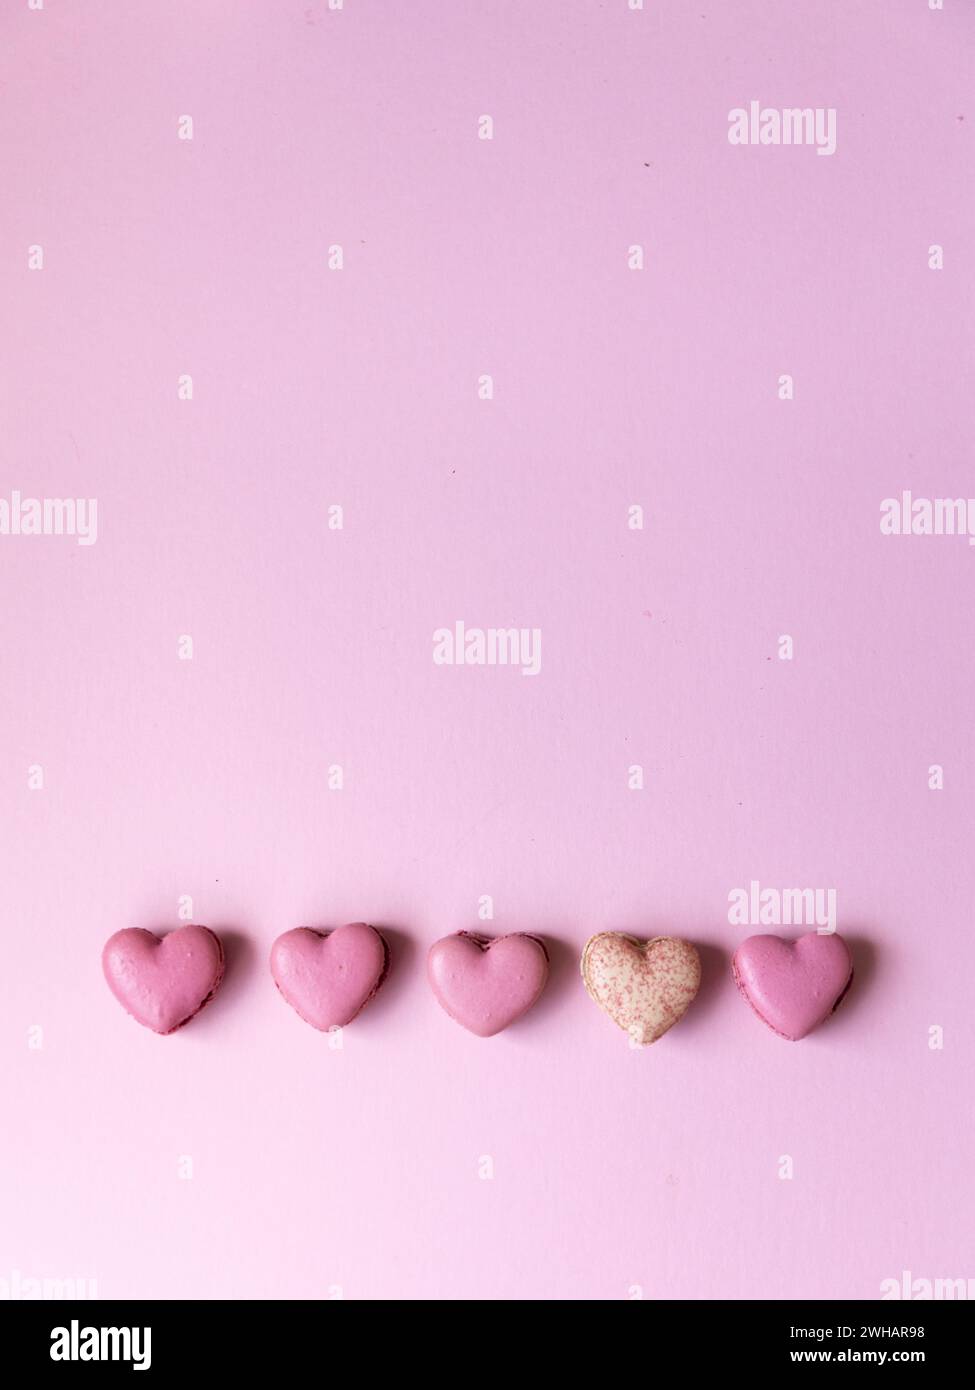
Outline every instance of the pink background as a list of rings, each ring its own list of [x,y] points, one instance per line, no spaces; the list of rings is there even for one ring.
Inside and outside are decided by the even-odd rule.
[[[975,553],[964,539],[882,537],[883,497],[971,495],[973,6],[920,0],[674,1],[581,0],[244,3],[6,2],[0,19],[3,195],[0,231],[2,494],[98,497],[99,541],[2,537],[0,864],[3,886],[0,1276],[96,1278],[101,1296],[518,1297],[877,1297],[885,1277],[975,1277],[972,1225],[973,584]],[[837,1018],[797,1046],[764,1030],[734,993],[727,893],[754,878],[767,885],[834,887],[859,978]],[[101,943],[120,926],[176,927],[179,894],[230,943],[230,975],[215,1004],[180,1034],[159,1039],[124,1016],[100,978]],[[424,982],[424,950],[440,934],[476,926],[479,895],[494,895],[494,931],[544,931],[555,964],[547,994],[523,1023],[489,1042],[466,1034],[440,1011]],[[657,1046],[637,1052],[584,995],[576,965],[585,938],[600,929],[689,935],[703,949],[705,984],[685,1021]],[[389,983],[333,1051],[275,995],[265,959],[278,932],[357,918],[384,926],[394,947]],[[542,674],[433,666],[432,630],[455,621],[542,628]],[[728,145],[728,111],[754,98],[769,106],[836,106],[838,152]],[[630,503],[647,509],[644,532],[627,530]],[[626,268],[631,243],[647,248],[643,273]],[[795,375],[795,401],[777,399],[779,374]],[[477,399],[479,374],[494,374],[495,400]],[[327,270],[329,244],[343,244],[345,270]],[[929,244],[945,246],[945,270],[928,270]],[[28,245],[44,246],[44,270],[27,271]],[[195,399],[177,400],[179,374],[193,374]],[[44,766],[44,790],[27,790],[28,765]],[[327,529],[330,504],[345,507],[345,530]],[[928,790],[930,764],[945,766],[944,791]],[[626,787],[632,763],[645,766],[645,790]],[[176,139],[180,115],[193,115],[195,140]]]

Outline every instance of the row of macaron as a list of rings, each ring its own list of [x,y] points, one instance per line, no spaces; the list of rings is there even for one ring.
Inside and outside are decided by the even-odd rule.
[[[215,995],[224,977],[225,953],[219,935],[203,925],[188,925],[161,936],[137,927],[118,931],[106,942],[101,962],[110,991],[134,1019],[158,1034],[171,1034],[191,1020]],[[691,941],[664,936],[642,940],[625,933],[607,931],[591,936],[581,955],[581,975],[589,995],[638,1047],[653,1043],[680,1021],[697,995],[701,977],[700,955]],[[527,1013],[539,999],[548,979],[549,955],[542,937],[520,932],[492,938],[461,930],[434,943],[427,956],[427,975],[434,995],[448,1016],[477,1036],[496,1035]],[[323,1032],[348,1026],[379,991],[390,971],[389,943],[377,928],[359,921],[326,932],[301,926],[276,938],[270,953],[270,972],[280,994],[306,1023]],[[792,941],[769,935],[750,936],[734,952],[733,975],[739,990],[759,1018],[781,1037],[797,1041],[834,1012],[852,982],[853,964],[848,945],[839,934],[811,932]]]

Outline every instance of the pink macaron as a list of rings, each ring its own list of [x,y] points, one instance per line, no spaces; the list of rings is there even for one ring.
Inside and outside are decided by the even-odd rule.
[[[385,938],[372,926],[358,921],[327,932],[305,927],[293,929],[279,936],[273,944],[270,959],[271,974],[280,993],[302,1019],[320,1031],[347,1026],[379,991],[388,973],[389,953]]]
[[[204,926],[188,925],[160,937],[144,929],[130,928],[117,931],[105,944],[102,955],[103,972],[110,989],[123,1008],[142,1025],[161,1035],[173,1033],[197,1014],[213,997],[223,979],[225,964],[223,944],[215,933]]]
[[[756,1015],[776,1033],[789,1040],[798,1040],[804,1037],[833,1013],[849,989],[853,975],[853,963],[848,945],[839,934],[810,932],[791,942],[769,934],[752,936],[739,945],[733,959],[733,975],[739,990]]]
[[[431,946],[427,960],[428,978],[435,997],[448,1016],[479,1037],[488,1037],[499,1033],[525,1014],[537,1001],[547,981],[549,963],[547,950],[539,938],[524,932],[493,938],[462,931],[441,939]]]

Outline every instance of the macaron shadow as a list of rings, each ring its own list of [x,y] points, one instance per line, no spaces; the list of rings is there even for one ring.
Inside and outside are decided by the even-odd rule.
[[[220,940],[224,953],[224,974],[216,990],[201,1009],[176,1031],[182,1033],[189,1031],[196,1035],[209,1028],[221,1026],[220,1015],[225,1007],[244,990],[256,952],[251,938],[239,929],[205,923]]]
[[[692,932],[672,927],[664,932],[647,934],[676,936],[693,944],[697,950],[701,965],[701,980],[698,991],[685,1013],[678,1021],[658,1042],[681,1037],[686,1038],[699,1024],[710,1026],[705,1020],[710,1011],[716,1006],[726,988],[735,989],[731,971],[730,958],[725,948],[714,943],[702,940]]]
[[[564,1005],[563,993],[567,994],[572,986],[570,981],[581,982],[579,971],[580,950],[543,929],[534,927],[523,932],[501,932],[496,936],[513,935],[528,935],[538,940],[542,945],[548,958],[548,975],[542,992],[530,1009],[496,1036],[526,1037],[534,1023],[543,1028],[550,1014]]]
[[[823,1027],[832,1027],[845,1018],[851,1009],[855,1010],[860,996],[872,986],[880,967],[877,949],[869,938],[855,934],[855,928],[853,932],[842,931],[841,935],[849,947],[853,966],[852,975],[846,988],[837,1001],[833,1011],[823,1022]]]
[[[376,922],[370,922],[371,927],[384,939],[387,951],[386,972],[380,985],[373,996],[363,1008],[360,1017],[366,1018],[385,1001],[393,1000],[409,985],[417,949],[413,938],[399,927],[392,927]]]

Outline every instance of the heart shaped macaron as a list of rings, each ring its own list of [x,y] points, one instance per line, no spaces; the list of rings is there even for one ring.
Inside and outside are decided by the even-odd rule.
[[[208,1003],[220,985],[224,972],[224,949],[217,935],[204,926],[188,925],[160,937],[146,930],[134,928],[120,930],[108,939],[102,954],[103,971],[111,992],[133,1018],[158,1034],[170,1034],[186,1023]]]
[[[733,974],[739,990],[757,1015],[774,1031],[786,1039],[797,1040],[807,1035],[836,1009],[852,981],[853,965],[848,945],[839,934],[811,932],[791,942],[772,935],[753,935],[740,945],[733,958]]]
[[[273,944],[270,959],[271,973],[278,990],[304,1021],[322,1032],[351,1022],[378,991],[387,974],[389,956],[387,944],[381,934],[372,926],[360,922],[346,925],[327,932],[302,927],[291,930],[278,937]]]
[[[589,938],[581,958],[581,972],[588,994],[640,1046],[653,1043],[679,1021],[697,994],[701,973],[698,951],[691,943],[677,937],[659,937],[644,941],[622,933],[604,932]]]
[[[548,954],[541,940],[531,935],[518,933],[493,939],[463,931],[439,940],[430,948],[427,960],[428,978],[436,998],[448,1015],[468,1030],[481,1037],[493,1036],[512,1024],[533,1006],[544,988],[548,973]]]

